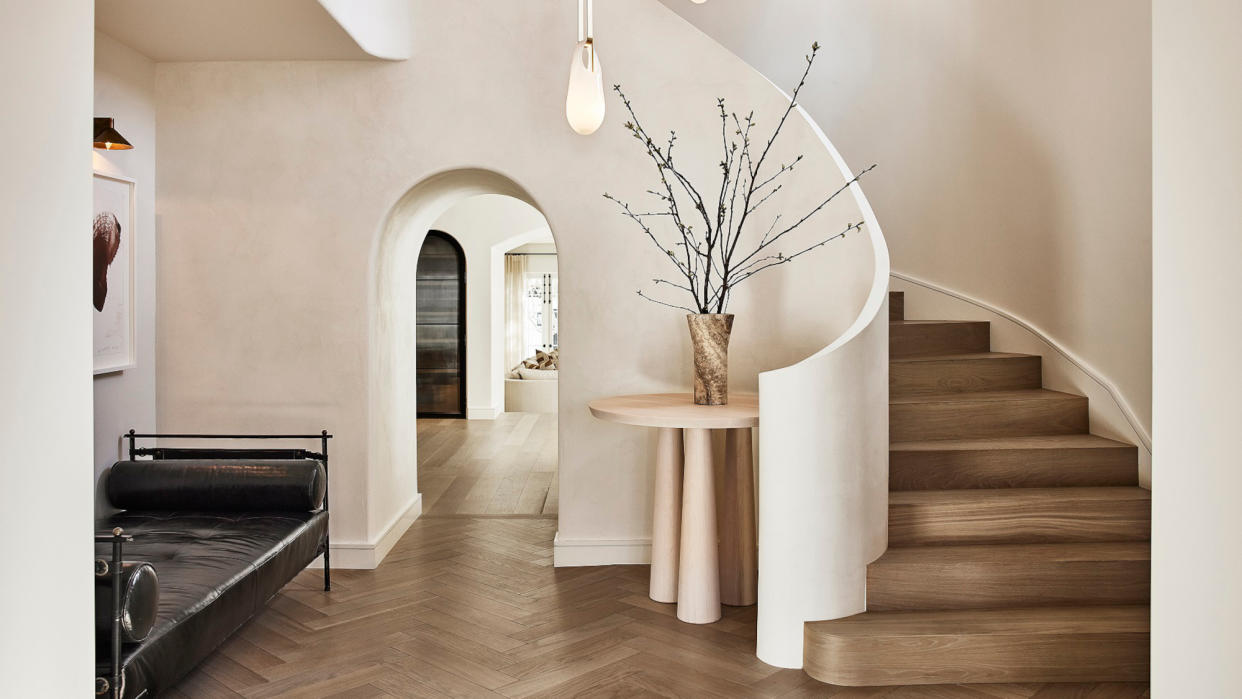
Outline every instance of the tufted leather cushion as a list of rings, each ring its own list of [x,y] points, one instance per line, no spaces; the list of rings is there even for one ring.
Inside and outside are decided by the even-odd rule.
[[[159,585],[156,570],[147,562],[125,561],[121,567],[121,635],[123,643],[133,643],[142,641],[148,636],[155,623],[159,600]],[[97,635],[106,642],[110,642],[112,633],[113,579],[109,571],[95,576],[95,610]]]
[[[150,562],[159,573],[161,591],[155,625],[143,642],[123,648],[125,697],[135,697],[145,690],[158,697],[254,615],[286,584],[322,551],[328,520],[327,512],[221,512],[131,511],[119,513],[99,523],[100,531],[120,527],[134,538],[123,548],[126,560]],[[109,675],[108,646],[100,643],[96,669],[100,676]],[[96,557],[108,557],[109,543],[96,544]]]
[[[326,476],[321,462],[307,459],[293,460],[264,459],[251,461],[205,460],[118,461],[110,470],[106,487],[109,500],[116,508],[145,510],[240,511],[308,511],[321,507],[326,486]]]

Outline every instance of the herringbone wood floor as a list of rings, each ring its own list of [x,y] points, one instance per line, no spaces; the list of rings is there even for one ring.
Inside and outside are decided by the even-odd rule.
[[[422,518],[415,523],[377,571],[336,571],[332,593],[322,592],[319,572],[304,571],[271,602],[268,608],[183,681],[172,697],[637,697],[972,697],[984,699],[1075,697],[1105,699],[1147,696],[1146,685],[990,685],[878,688],[837,688],[820,684],[797,670],[779,670],[754,657],[755,608],[727,608],[722,621],[701,627],[677,622],[673,607],[646,598],[647,566],[552,569],[551,544],[557,521],[551,518]]]

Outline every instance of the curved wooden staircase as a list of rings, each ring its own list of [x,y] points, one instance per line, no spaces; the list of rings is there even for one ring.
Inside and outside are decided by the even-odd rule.
[[[988,322],[905,321],[902,293],[890,293],[890,471],[889,550],[867,570],[867,612],[838,620],[809,622],[805,626],[804,671],[825,683],[854,686],[922,684],[1147,681],[1149,671],[1150,492],[1137,486],[1137,448],[1088,433],[1087,398],[1043,389],[1040,356],[991,352]]]

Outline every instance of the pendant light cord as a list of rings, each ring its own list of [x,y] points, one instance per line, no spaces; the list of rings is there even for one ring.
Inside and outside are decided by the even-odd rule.
[[[590,61],[589,68],[593,73],[595,69],[595,53],[593,41],[593,0],[578,0],[578,15],[577,19],[578,31],[578,42],[581,43],[585,42],[589,51]],[[585,24],[584,21],[584,4],[585,6]]]

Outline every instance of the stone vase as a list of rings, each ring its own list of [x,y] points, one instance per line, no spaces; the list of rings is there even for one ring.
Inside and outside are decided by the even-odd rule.
[[[734,318],[733,314],[688,314],[687,319],[693,347],[694,365],[694,403],[700,405],[725,405],[728,401],[728,346]]]

